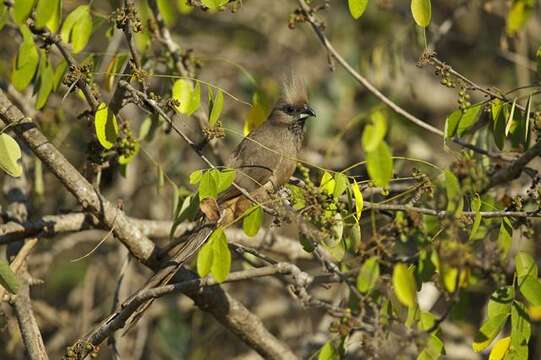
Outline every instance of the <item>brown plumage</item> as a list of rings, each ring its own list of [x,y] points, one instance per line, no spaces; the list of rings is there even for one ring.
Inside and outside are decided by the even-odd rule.
[[[253,198],[259,201],[264,201],[270,183],[275,189],[285,184],[294,172],[297,158],[303,142],[305,120],[315,114],[308,104],[307,94],[303,83],[298,80],[292,80],[285,87],[282,97],[278,100],[266,121],[258,128],[249,133],[237,147],[226,162],[226,166],[236,170],[235,184],[249,192]],[[202,209],[208,217],[203,216],[197,229],[188,236],[188,239],[169,252],[171,260],[159,271],[150,278],[140,291],[125,302],[125,304],[142,290],[165,284],[169,281],[183,264],[193,257],[209,237],[217,225],[216,219],[209,215],[212,211],[203,209],[202,203]],[[251,200],[247,199],[236,187],[232,186],[219,196],[217,203],[220,210],[220,224],[229,223],[239,216],[252,205]],[[135,323],[150,303],[150,301],[140,307],[128,323],[128,329]]]

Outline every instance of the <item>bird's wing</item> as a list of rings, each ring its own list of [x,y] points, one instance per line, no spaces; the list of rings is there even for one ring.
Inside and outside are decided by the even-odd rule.
[[[226,163],[227,167],[236,170],[236,174],[235,183],[249,192],[254,191],[268,182],[277,166],[280,160],[280,155],[270,151],[253,140],[256,139],[257,133],[249,139],[246,138],[241,142]],[[232,185],[219,196],[218,203],[222,203],[240,195],[240,191],[236,187]]]

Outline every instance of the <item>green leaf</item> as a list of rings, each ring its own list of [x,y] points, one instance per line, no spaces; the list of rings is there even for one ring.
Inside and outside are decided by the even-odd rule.
[[[222,282],[226,279],[230,272],[231,264],[231,254],[228,245],[226,236],[224,232],[220,227],[213,232],[209,241],[212,243],[213,253],[213,257],[212,261],[211,272],[213,276],[218,282]]]
[[[301,187],[291,184],[286,184],[286,186],[291,192],[291,198],[294,210],[299,210],[303,209],[306,205],[306,200],[305,198],[303,189]]]
[[[98,107],[95,116],[95,121],[94,121],[97,139],[102,147],[108,150],[112,148],[118,137],[119,130],[117,121],[115,115],[110,111],[105,103],[101,103]]]
[[[173,237],[177,227],[181,223],[186,220],[195,220],[195,217],[198,212],[199,208],[199,199],[196,193],[191,195],[186,197],[185,198],[182,203],[178,202],[175,208],[174,218],[173,225],[170,231],[170,237]],[[179,196],[178,191],[175,195],[178,199]]]
[[[336,173],[334,177],[335,181],[335,185],[333,193],[333,198],[337,199],[342,195],[347,188],[349,184],[349,182],[348,177],[342,173]]]
[[[223,109],[224,101],[223,91],[219,90],[218,91],[212,103],[212,105],[210,109],[209,122],[210,127],[214,127],[216,124],[218,120]]]
[[[4,133],[0,133],[0,168],[4,171],[9,175],[13,177],[21,177],[23,169],[21,165],[18,161],[22,156],[20,147],[16,141],[12,137]]]
[[[535,306],[541,306],[541,283],[538,278],[528,275],[519,279],[519,289],[521,293],[526,299],[530,303]]]
[[[325,171],[321,179],[320,184],[320,189],[327,194],[330,195],[334,194],[335,185],[336,183],[331,174],[326,171]]]
[[[172,98],[179,101],[179,105],[175,107],[178,112],[189,115],[193,114],[200,106],[200,83],[196,81],[195,88],[191,81],[183,79],[179,79],[174,82],[172,89]]]
[[[489,357],[489,360],[503,360],[505,356],[508,352],[511,342],[511,338],[509,337],[506,337],[499,339],[495,344],[491,350]]]
[[[400,263],[395,265],[392,279],[394,291],[399,301],[406,306],[410,308],[415,307],[417,303],[417,296],[416,291],[417,287],[415,277],[406,264]]]
[[[516,97],[513,101],[511,108],[511,109],[506,125],[504,134],[506,135],[507,137],[511,129],[511,127],[514,121],[514,117],[516,106],[517,99]]]
[[[526,306],[520,302],[514,301],[511,312],[511,342],[514,348],[519,348],[523,347],[528,348],[528,343],[530,339],[532,332],[531,325]]]
[[[375,150],[366,153],[367,169],[370,177],[376,186],[386,188],[388,185],[393,175],[393,162],[391,150],[384,140],[376,148]]]
[[[363,131],[362,142],[363,148],[365,152],[374,151],[383,140],[386,134],[387,130],[387,122],[385,117],[382,111],[374,111],[371,116],[372,124],[367,125]]]
[[[425,28],[430,24],[431,18],[431,0],[411,0],[411,11],[414,19],[418,26]]]
[[[357,289],[362,293],[367,293],[371,291],[374,287],[379,277],[380,273],[379,259],[377,256],[373,256],[365,261],[360,270],[357,277]]]
[[[445,185],[448,203],[447,210],[453,212],[458,212],[462,211],[462,207],[463,199],[460,184],[457,177],[450,170],[446,169],[444,172],[445,180]]]
[[[109,64],[107,65],[105,77],[104,81],[105,85],[105,89],[108,91],[112,91],[114,85],[114,81],[119,72],[121,71],[125,63],[129,58],[128,54],[125,53],[123,54],[114,55]]]
[[[26,25],[21,25],[19,27],[23,37],[23,43],[20,45],[15,64],[11,77],[11,82],[16,89],[20,91],[24,90],[32,80],[39,64],[39,52],[34,42],[32,33]]]
[[[438,270],[440,274],[442,282],[446,291],[453,294],[456,290],[458,284],[459,286],[459,281],[458,277],[460,276],[460,272],[458,268],[441,264]]]
[[[246,235],[250,237],[255,236],[259,230],[262,224],[263,220],[263,211],[260,205],[254,205],[246,211],[246,214],[243,219],[243,229]]]
[[[501,314],[494,317],[487,319],[482,325],[478,332],[475,336],[474,341],[472,345],[473,351],[480,352],[487,348],[503,327],[507,319],[508,315],[505,314]]]
[[[419,328],[426,331],[427,330],[433,328],[434,324],[435,324],[437,319],[435,315],[427,311],[421,311],[420,314],[419,324]]]
[[[354,182],[351,184],[351,188],[354,196],[356,212],[356,216],[357,220],[359,220],[364,206],[364,202],[363,198],[362,193],[358,184],[355,179]]]
[[[19,287],[19,283],[15,274],[11,269],[9,264],[4,260],[0,259],[0,285],[6,289],[6,290],[12,294],[16,294]]]
[[[475,104],[469,107],[463,112],[462,116],[458,125],[457,134],[459,136],[461,136],[478,121],[483,107],[483,103],[478,103],[480,104]]]
[[[246,136],[253,130],[260,126],[266,119],[267,115],[267,111],[266,107],[260,99],[260,95],[256,92],[252,96],[252,104],[251,102],[252,107],[247,114],[244,121],[243,133]]]
[[[90,13],[90,6],[86,5],[81,5],[71,12],[67,17],[63,24],[61,31],[61,37],[63,41],[72,45],[72,50],[74,54],[78,53],[84,49],[92,33],[93,22],[92,21],[92,17]]]
[[[351,253],[355,254],[359,251],[359,247],[361,243],[361,231],[360,226],[357,220],[353,218],[349,218],[346,222],[347,224],[344,229],[343,241],[346,249]],[[353,223],[349,223],[352,219]]]
[[[359,19],[362,15],[366,9],[368,2],[368,0],[348,0],[348,5],[351,16],[355,19]]]
[[[51,31],[55,32],[57,29],[59,24],[61,12],[61,0],[38,0],[35,16],[35,25],[40,28],[47,26]]]
[[[470,234],[470,240],[473,239],[476,233],[479,228],[481,221],[481,216],[480,212],[481,206],[481,200],[478,194],[476,194],[476,196],[472,199],[471,206],[473,212],[474,210],[475,214],[474,221]]]
[[[36,103],[36,108],[39,109],[43,108],[46,105],[48,97],[53,89],[54,83],[54,73],[51,65],[47,58],[46,53],[43,51],[41,58],[41,62],[39,74],[39,82],[38,93]]]
[[[444,350],[444,344],[436,335],[432,334],[428,339],[427,344],[423,350],[416,359],[418,360],[435,360],[439,359]]]
[[[217,173],[216,184],[217,182],[217,194],[221,193],[229,188],[233,183],[236,177],[236,171],[233,169],[225,169],[218,172]]]
[[[7,21],[9,16],[9,12],[8,9],[4,3],[5,2],[0,2],[0,31],[3,29]]]
[[[53,80],[53,90],[57,89],[61,83],[68,66],[66,61],[62,60],[58,65],[54,71]]]
[[[339,352],[335,347],[332,341],[327,341],[322,347],[319,351],[318,358],[318,360],[338,360],[340,359]]]
[[[511,223],[507,217],[503,217],[501,221],[497,242],[499,247],[501,250],[504,257],[506,257],[508,253],[511,246],[513,229]]]
[[[511,311],[511,307],[514,297],[514,291],[513,287],[509,286],[505,286],[498,289],[491,294],[487,307],[488,318],[492,318],[499,315],[509,315]]]
[[[17,24],[23,24],[26,19],[27,19],[31,12],[35,2],[35,0],[16,0],[13,5],[13,17],[14,19]]]
[[[134,139],[132,143],[133,149],[131,149],[129,153],[122,153],[118,158],[118,163],[121,165],[126,165],[130,163],[137,155],[138,154],[140,149],[140,145],[139,141],[135,140]]]
[[[189,183],[193,185],[198,184],[202,178],[203,172],[202,170],[195,170],[189,177]]]
[[[492,125],[492,131],[495,143],[498,149],[502,150],[504,145],[505,135],[505,127],[507,107],[508,105],[504,103],[498,99],[494,99],[491,103],[491,112],[493,124]]]
[[[209,240],[207,243],[203,245],[198,254],[197,259],[197,272],[200,277],[205,277],[210,273],[213,261],[213,257],[214,253],[212,244]]]
[[[218,193],[217,186],[216,177],[212,173],[212,169],[204,172],[201,178],[199,185],[199,196],[200,200],[208,198],[216,198]]]
[[[516,273],[519,281],[527,276],[531,276],[534,278],[538,278],[538,268],[536,263],[532,256],[524,252],[519,252],[515,257],[515,261]]]
[[[216,10],[227,4],[229,0],[201,0],[201,3],[205,6],[209,8],[211,10]]]
[[[445,139],[448,139],[453,137],[456,133],[460,120],[462,117],[462,110],[459,109],[454,111],[447,117],[445,125]]]

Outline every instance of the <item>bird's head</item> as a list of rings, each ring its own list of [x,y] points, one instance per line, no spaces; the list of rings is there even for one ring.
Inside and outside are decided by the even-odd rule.
[[[308,103],[308,98],[306,88],[303,81],[297,78],[293,78],[285,84],[283,94],[277,102],[274,108],[272,119],[279,124],[284,125],[303,124],[308,117],[317,116]]]

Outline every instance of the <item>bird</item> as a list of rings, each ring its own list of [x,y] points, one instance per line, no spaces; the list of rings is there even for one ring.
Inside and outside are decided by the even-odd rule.
[[[230,224],[252,206],[254,201],[263,201],[268,195],[269,188],[275,190],[286,184],[295,171],[298,156],[303,144],[305,123],[308,118],[317,116],[315,112],[308,102],[307,90],[304,83],[300,78],[291,77],[283,86],[282,93],[264,123],[253,130],[241,141],[225,162],[227,169],[234,169],[236,173],[234,184],[224,191],[212,204],[202,201],[200,207],[202,213],[197,227],[175,248],[169,251],[170,260],[146,282],[142,288],[124,302],[124,305],[144,290],[167,284],[179,269],[196,254],[209,238],[218,225]],[[124,334],[135,324],[152,301],[150,300],[138,307],[124,327]]]

